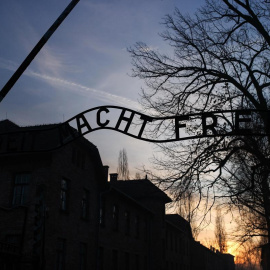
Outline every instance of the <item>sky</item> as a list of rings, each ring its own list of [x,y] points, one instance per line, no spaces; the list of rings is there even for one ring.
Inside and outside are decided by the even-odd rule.
[[[139,41],[145,42],[152,48],[165,52],[169,48],[159,35],[164,29],[162,20],[166,14],[172,14],[176,6],[183,12],[193,12],[204,2],[200,0],[135,0],[81,0],[45,45],[0,105],[0,120],[7,118],[21,126],[63,122],[86,110],[97,106],[108,105],[121,106],[140,111],[141,107],[139,103],[141,87],[144,87],[144,82],[136,78],[131,77],[132,72],[131,59],[127,49]],[[71,1],[69,0],[48,0],[44,1],[28,0],[0,0],[0,85],[1,89],[39,40]],[[132,177],[143,166],[151,168],[150,160],[155,148],[153,144],[137,140],[113,131],[104,130],[91,133],[85,137],[96,145],[100,152],[104,165],[109,165],[111,173],[116,172],[118,155],[120,150],[125,148],[128,154],[129,166]]]

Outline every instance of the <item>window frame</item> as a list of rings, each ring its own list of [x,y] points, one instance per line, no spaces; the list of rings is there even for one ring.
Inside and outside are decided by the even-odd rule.
[[[60,182],[60,210],[63,212],[68,212],[69,208],[69,193],[70,187],[69,189],[70,183],[71,182],[67,179],[63,177]],[[63,186],[63,181],[65,181],[66,185],[66,187]],[[66,196],[63,196],[64,195]]]
[[[29,196],[30,183],[31,179],[32,176],[30,172],[19,172],[21,173],[16,173],[14,179],[13,193],[12,202],[12,206],[22,206],[26,204],[28,202]]]

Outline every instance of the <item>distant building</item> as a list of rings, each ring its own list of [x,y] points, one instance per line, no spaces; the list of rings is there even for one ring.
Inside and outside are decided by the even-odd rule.
[[[27,146],[30,150],[33,144],[40,149],[59,144],[59,134],[53,129],[56,125],[46,125],[27,127],[20,127],[8,120],[0,121],[0,133],[26,131],[22,137],[20,133],[1,136],[0,145],[0,200],[0,269],[9,270],[91,270],[208,270],[214,269],[229,270],[234,270],[233,256],[226,254],[221,254],[208,249],[193,239],[190,224],[179,215],[165,215],[165,205],[172,200],[150,181],[146,179],[139,180],[121,181],[117,180],[117,174],[112,174],[108,182],[108,166],[103,166],[100,156],[96,147],[84,138],[78,138],[66,145],[53,150],[38,153],[30,152],[21,153],[17,151]],[[39,133],[39,140],[33,140],[33,132]],[[45,136],[43,130],[52,128]]]
[[[175,214],[169,214],[171,215],[166,215],[165,219],[166,223],[166,247],[165,249],[166,269],[178,269],[191,270],[191,245],[194,240],[193,239],[190,224],[184,219],[180,216]]]
[[[101,194],[101,223],[99,240],[100,260],[100,269],[146,269],[165,269],[164,261],[162,254],[164,249],[163,245],[165,241],[165,226],[164,222],[165,210],[165,203],[172,201],[169,197],[148,180],[117,181],[117,174],[112,174],[109,189]]]
[[[217,270],[215,269],[224,270],[231,270],[235,269],[234,258],[234,256],[230,254],[223,254],[213,248],[209,249],[204,246],[199,242],[195,241],[192,241],[191,246],[191,269],[194,270]]]

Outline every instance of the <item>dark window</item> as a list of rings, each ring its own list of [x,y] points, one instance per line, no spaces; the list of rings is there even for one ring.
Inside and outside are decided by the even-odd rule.
[[[129,211],[125,211],[125,233],[126,235],[130,235],[130,213]]]
[[[145,241],[147,241],[148,227],[147,219],[145,218],[143,221],[143,236]]]
[[[99,247],[98,260],[98,270],[103,270],[104,268],[104,249],[103,247]]]
[[[140,266],[139,255],[135,255],[135,268],[136,270],[140,270]]]
[[[67,180],[63,179],[61,181],[61,191],[60,198],[61,200],[60,209],[64,211],[67,211],[67,207],[68,207],[67,203],[68,197],[68,184]]]
[[[113,208],[113,229],[114,231],[118,231],[119,227],[118,229],[119,223],[119,209],[117,205],[114,205]]]
[[[85,243],[80,243],[80,268],[78,269],[82,270],[86,270],[87,266],[87,244]]]
[[[130,254],[127,252],[125,252],[125,270],[130,270]]]
[[[148,269],[147,265],[148,267],[148,263],[147,256],[144,256],[144,270],[147,270]]]
[[[178,250],[177,241],[177,237],[174,238],[175,246],[175,252],[179,251]]]
[[[12,205],[14,206],[23,205],[27,202],[28,196],[29,186],[31,174],[25,173],[20,173],[22,174],[17,174],[15,177],[15,183],[14,188]]]
[[[21,239],[21,235],[19,234],[10,234],[6,235],[5,239],[7,243],[17,246],[21,245],[20,244]]]
[[[112,269],[114,270],[118,270],[118,252],[117,250],[113,250],[112,253]]]
[[[105,226],[106,218],[106,201],[104,198],[101,200],[100,211],[100,218],[99,223],[100,221],[100,226],[103,227]]]
[[[64,239],[59,238],[58,240],[56,253],[57,257],[56,266],[56,270],[64,270],[65,268],[65,264],[66,248],[66,240]]]
[[[84,189],[83,194],[81,205],[81,217],[84,219],[88,219],[89,217],[89,191],[85,190]]]
[[[135,219],[135,237],[138,238],[140,237],[140,221],[139,216],[136,216]]]
[[[165,255],[166,251],[166,247],[165,240],[164,238],[162,241],[162,257],[165,258],[166,254]]]

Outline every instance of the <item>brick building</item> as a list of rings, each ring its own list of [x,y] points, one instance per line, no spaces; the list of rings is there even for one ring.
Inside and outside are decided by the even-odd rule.
[[[169,197],[148,180],[117,181],[117,174],[111,174],[110,188],[102,194],[102,210],[99,246],[101,252],[100,269],[117,269],[144,270],[166,269],[164,257],[165,229],[164,216],[165,218],[165,204],[172,201]]]
[[[96,269],[98,231],[99,223],[99,190],[106,181],[103,171],[103,166],[97,148],[85,139],[81,138],[57,150],[41,153],[20,153],[12,152],[0,155],[0,189],[1,193],[0,200],[0,243],[2,263],[2,268],[13,269],[81,269]],[[29,137],[33,129],[41,131],[49,126],[40,126],[20,128],[6,119],[0,124],[2,133],[9,130],[16,131],[29,130]],[[52,144],[56,137],[52,130],[50,136],[46,136],[46,143]],[[12,143],[20,136],[15,133],[12,137]],[[11,253],[8,257],[14,257],[16,261],[7,259],[6,252]]]
[[[45,149],[47,145],[57,145],[59,133],[54,130],[55,125],[48,125],[29,127],[20,127],[10,121],[6,120],[0,122],[0,133],[24,131],[23,138],[20,133],[15,133],[11,136],[1,136],[0,151],[0,201],[0,269],[59,270],[85,270],[89,269],[104,270],[180,270],[215,269],[210,267],[211,263],[221,270],[234,270],[233,256],[219,254],[210,250],[195,242],[192,236],[189,223],[178,215],[165,215],[165,205],[172,201],[168,196],[147,179],[124,181],[117,180],[117,174],[112,174],[108,182],[108,166],[103,166],[100,156],[96,147],[84,138],[78,138],[70,143],[55,150],[35,153],[31,152],[20,153],[15,151],[27,146],[31,148],[30,141],[34,142],[37,149]],[[29,139],[34,131],[39,133],[39,140],[34,141]],[[52,128],[44,136],[43,131]]]

